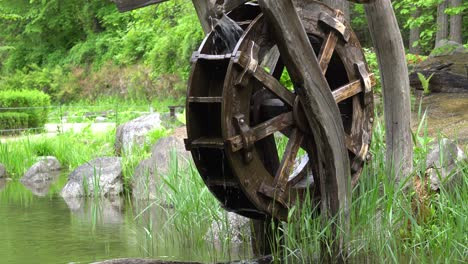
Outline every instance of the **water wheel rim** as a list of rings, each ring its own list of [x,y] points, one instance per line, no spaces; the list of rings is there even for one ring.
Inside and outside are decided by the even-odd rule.
[[[238,133],[233,123],[234,114],[230,111],[234,108],[230,102],[232,89],[232,70],[238,67],[234,61],[236,53],[241,47],[252,30],[262,19],[261,14],[245,26],[246,30],[233,53],[213,56],[207,60],[216,59],[228,61],[225,71],[219,78],[224,80],[213,80],[219,83],[215,88],[222,93],[212,92],[211,82],[203,82],[197,72],[197,68],[204,64],[193,57],[194,65],[190,76],[187,100],[187,127],[188,133],[187,148],[191,150],[196,165],[203,179],[210,190],[228,211],[234,211],[247,217],[260,218],[273,216],[285,221],[287,214],[287,209],[276,203],[265,201],[265,197],[258,193],[258,188],[268,176],[262,171],[262,177],[258,177],[259,172],[255,170],[244,170],[238,171],[244,159],[239,152],[230,151],[229,140]],[[351,160],[356,160],[356,156],[363,147],[362,134],[366,133],[369,139],[372,126],[370,121],[373,113],[372,100],[369,104],[359,109],[363,116],[362,121],[350,128],[358,135],[353,135],[349,141],[354,153],[350,153]],[[356,36],[350,31],[349,40],[345,45],[341,44],[337,46],[336,53],[343,58],[351,49],[354,57],[346,65],[346,73],[349,80],[355,80],[359,79],[354,68],[353,61],[364,61],[364,56]],[[220,96],[219,100],[220,106],[213,107],[198,114],[190,98],[199,96],[197,89],[209,86],[203,93],[206,98],[200,101],[208,101],[211,95]],[[305,1],[301,8],[301,16],[318,17],[317,9],[325,12],[332,16],[336,14],[334,10],[316,1]],[[209,147],[205,147],[206,143],[195,142],[196,138],[200,137],[199,126],[206,125],[205,132],[212,128],[219,131],[206,133],[210,136],[215,134],[220,137],[219,142],[211,142]],[[206,37],[197,54],[213,54],[213,48],[210,42],[213,37],[213,32]],[[319,27],[317,19],[310,19],[304,23],[311,33]],[[358,162],[357,170],[354,172],[353,179],[357,179],[362,169],[362,156]],[[352,101],[357,101],[366,98],[358,93]],[[248,109],[250,99],[244,101],[244,109]],[[258,6],[249,4],[249,10],[256,8],[259,14]],[[213,126],[205,119],[212,119],[217,125]],[[218,110],[220,115],[210,115]],[[348,23],[344,22],[345,27],[350,28]],[[215,72],[203,75],[207,77]],[[212,163],[220,164],[214,167]],[[366,65],[363,69],[368,70]],[[212,182],[218,181],[217,185]]]

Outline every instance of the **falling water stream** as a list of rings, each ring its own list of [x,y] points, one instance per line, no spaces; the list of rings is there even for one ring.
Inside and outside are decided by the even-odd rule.
[[[223,14],[219,19],[212,18],[212,26],[214,33],[213,42],[215,49],[216,54],[224,54],[231,53],[234,49],[237,43],[241,37],[244,31],[237,23],[227,16],[228,15]]]

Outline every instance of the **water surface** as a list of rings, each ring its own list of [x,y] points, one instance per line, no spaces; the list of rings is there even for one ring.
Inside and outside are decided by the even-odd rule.
[[[175,214],[170,209],[162,207],[155,203],[141,202],[137,203],[124,198],[108,199],[74,199],[66,201],[57,194],[66,181],[66,175],[62,175],[57,182],[52,184],[45,195],[37,196],[18,181],[0,181],[0,263],[87,263],[95,261],[118,258],[140,258],[145,257],[166,260],[214,262],[248,258],[250,253],[246,244],[241,245],[215,246],[212,242],[203,240],[203,235],[206,231],[191,227],[192,231],[188,235],[185,231],[177,230],[172,223]]]

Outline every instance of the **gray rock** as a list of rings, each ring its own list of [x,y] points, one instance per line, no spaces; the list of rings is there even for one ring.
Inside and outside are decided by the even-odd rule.
[[[452,141],[444,137],[432,150],[427,156],[426,165],[427,168],[426,173],[429,178],[431,189],[435,191],[440,189],[442,187],[447,190],[451,189],[455,186],[459,185],[463,179],[463,172],[460,171],[459,164],[462,162],[466,162],[467,157],[459,147]]]
[[[182,140],[174,137],[162,138],[152,146],[152,154],[150,158],[143,161],[139,164],[135,170],[134,176],[131,184],[132,190],[132,194],[135,199],[155,199],[162,198],[160,192],[162,187],[164,189],[164,184],[161,179],[161,175],[166,175],[171,173],[171,162],[177,162],[179,171],[182,172],[186,171],[190,163],[191,158],[190,153],[186,151]]]
[[[168,173],[170,168],[171,156],[176,156],[178,162],[183,168],[187,167],[188,163],[187,161],[191,158],[190,152],[186,151],[183,140],[172,136],[159,139],[152,147],[152,153],[151,157],[158,165],[158,169],[160,173]]]
[[[161,127],[161,121],[159,113],[156,113],[140,117],[136,119],[130,121],[122,125],[117,128],[116,135],[115,150],[118,155],[125,151],[129,151],[135,146],[144,146],[148,132],[154,129]]]
[[[77,168],[69,175],[69,179],[67,183],[61,191],[61,196],[65,198],[73,197],[100,196],[110,197],[119,195],[123,190],[123,177],[121,159],[117,157],[104,157],[95,159]]]
[[[6,178],[7,176],[6,169],[4,165],[2,164],[0,164],[0,179]]]
[[[222,216],[220,221],[213,222],[211,226],[207,232],[205,236],[205,240],[212,241],[216,244],[222,244],[223,241],[230,239],[230,242],[238,244],[242,243],[246,241],[250,241],[251,232],[250,227],[250,220],[247,218],[231,212],[227,212],[225,216]]]
[[[49,182],[55,180],[61,168],[61,165],[57,158],[50,156],[40,157],[38,162],[31,166],[25,174],[20,180],[23,184],[26,183],[34,184],[35,183],[40,183]]]
[[[50,156],[44,157],[39,157],[39,161],[32,165],[25,174],[20,180],[21,183],[35,195],[40,197],[44,197],[48,194],[50,187],[59,177],[60,173],[61,165],[57,158]]]

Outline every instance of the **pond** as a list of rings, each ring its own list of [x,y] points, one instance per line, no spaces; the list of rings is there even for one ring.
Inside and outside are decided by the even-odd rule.
[[[195,225],[181,231],[172,224],[177,215],[171,210],[155,203],[143,202],[135,202],[125,198],[107,199],[81,199],[65,200],[58,195],[68,177],[64,174],[52,185],[39,191],[29,189],[16,180],[10,181],[0,180],[0,262],[13,264],[18,263],[84,263],[117,258],[150,258],[164,260],[212,262],[248,259],[251,255],[249,243],[219,245],[205,239],[206,230],[198,230]],[[191,230],[188,235],[187,230]]]

